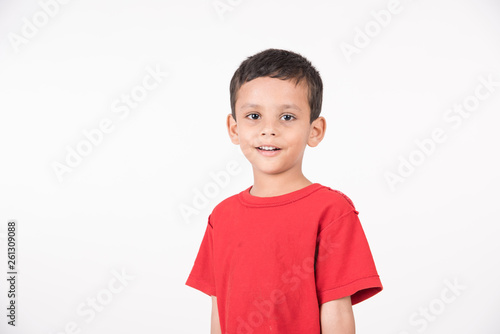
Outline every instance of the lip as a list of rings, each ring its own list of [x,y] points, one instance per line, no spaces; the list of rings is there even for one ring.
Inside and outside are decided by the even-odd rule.
[[[263,144],[265,145],[260,145],[254,148],[261,154],[261,155],[269,157],[275,156],[279,154],[281,150],[279,147],[272,145],[267,145]],[[266,146],[271,147],[278,148],[278,150],[271,151],[267,151],[258,149],[258,147],[262,147],[260,146]]]
[[[281,148],[274,145],[268,144],[262,144],[260,145],[259,145],[255,148],[266,146],[280,149]]]

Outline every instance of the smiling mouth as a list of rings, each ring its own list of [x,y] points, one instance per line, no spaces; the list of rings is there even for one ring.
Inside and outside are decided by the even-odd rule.
[[[280,148],[272,146],[261,146],[259,147],[255,147],[259,150],[264,151],[275,151],[280,150]]]

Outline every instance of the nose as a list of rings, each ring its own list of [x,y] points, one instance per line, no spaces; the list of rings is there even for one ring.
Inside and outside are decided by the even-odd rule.
[[[275,135],[274,131],[270,130],[265,130],[267,129],[263,130],[261,134],[265,136],[267,134],[271,134],[269,135],[275,136]]]
[[[272,120],[270,120],[267,122],[266,123],[261,131],[261,135],[269,135],[267,134],[274,136],[276,135],[275,125]]]

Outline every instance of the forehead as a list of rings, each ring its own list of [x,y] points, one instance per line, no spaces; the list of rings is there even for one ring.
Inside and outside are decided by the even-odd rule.
[[[285,80],[277,78],[264,77],[260,77],[247,82],[241,86],[237,94],[236,105],[236,110],[251,108],[269,106],[276,106],[282,108],[289,108],[303,110],[308,108],[308,91],[306,83],[304,79],[297,84],[294,80]]]

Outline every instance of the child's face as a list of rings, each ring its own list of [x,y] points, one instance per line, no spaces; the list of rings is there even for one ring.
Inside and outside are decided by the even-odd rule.
[[[253,167],[255,172],[274,174],[285,172],[293,173],[301,173],[302,159],[306,145],[315,146],[320,142],[324,134],[325,124],[323,117],[319,117],[310,125],[310,111],[307,85],[304,80],[296,86],[293,81],[267,77],[259,77],[243,84],[237,94],[237,99],[235,105],[236,123],[229,113],[227,122],[228,130],[233,144],[239,144],[242,151]],[[274,146],[280,149],[276,151],[265,151],[258,148],[262,146]]]

